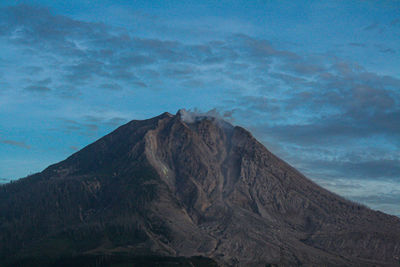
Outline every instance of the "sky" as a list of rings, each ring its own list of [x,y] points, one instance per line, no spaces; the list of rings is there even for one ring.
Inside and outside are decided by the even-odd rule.
[[[146,119],[165,112],[176,113],[179,108],[203,111],[213,110],[234,124],[244,126],[270,150],[322,186],[347,198],[385,212],[400,216],[400,106],[400,1],[174,1],[100,1],[78,0],[63,1],[43,0],[17,1],[1,0],[0,5],[0,183],[14,180],[42,170],[49,165],[60,161],[121,125],[133,119]]]

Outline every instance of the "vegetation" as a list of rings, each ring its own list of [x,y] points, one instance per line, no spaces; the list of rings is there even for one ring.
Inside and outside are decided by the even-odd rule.
[[[46,171],[0,187],[0,263],[8,259],[33,258],[37,256],[55,259],[59,257],[77,255],[85,251],[107,244],[111,246],[121,246],[143,242],[146,238],[143,228],[145,227],[142,212],[146,205],[155,199],[157,188],[151,181],[158,178],[154,170],[142,162],[135,162],[131,168],[133,175],[127,176],[109,177],[107,172],[98,172],[89,176],[71,175],[66,179],[57,179],[46,177]],[[154,226],[158,231],[162,231],[162,224]]]

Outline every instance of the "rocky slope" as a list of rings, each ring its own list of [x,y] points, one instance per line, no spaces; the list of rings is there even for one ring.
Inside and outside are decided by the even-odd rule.
[[[269,151],[244,129],[210,117],[188,117],[181,111],[174,115],[166,113],[148,120],[130,122],[59,163],[49,167],[42,172],[0,187],[0,261],[5,265],[47,259],[46,263],[50,264],[61,258],[110,255],[182,257],[202,256],[220,265],[233,266],[264,266],[268,264],[282,266],[400,266],[400,221],[397,217],[384,214],[350,202],[318,186]]]

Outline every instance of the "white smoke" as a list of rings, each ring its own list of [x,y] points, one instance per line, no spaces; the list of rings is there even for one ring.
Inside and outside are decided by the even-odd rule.
[[[205,119],[210,119],[216,122],[221,126],[231,128],[233,123],[233,117],[232,117],[234,110],[230,111],[226,111],[222,113],[215,108],[210,110],[206,112],[202,112],[196,108],[192,110],[180,109],[178,112],[182,120],[186,123],[192,123]]]
[[[199,114],[191,111],[189,109],[189,111],[185,109],[181,109],[177,112],[179,113],[182,120],[183,121],[187,123],[193,123],[195,122],[197,117],[199,117]]]

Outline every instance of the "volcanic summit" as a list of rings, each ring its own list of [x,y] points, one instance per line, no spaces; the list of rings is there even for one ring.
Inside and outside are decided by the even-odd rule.
[[[68,262],[92,264],[96,258],[97,266],[109,266],[122,261],[131,262],[139,266],[169,266],[174,263],[184,266],[399,266],[400,246],[400,219],[349,201],[320,187],[268,150],[245,129],[211,116],[194,114],[181,110],[175,115],[165,113],[147,120],[133,120],[60,162],[50,166],[41,172],[0,187],[0,262],[5,266],[28,265],[32,263],[62,266]]]

